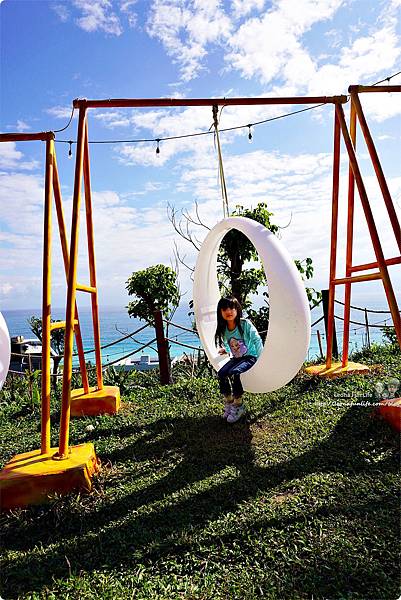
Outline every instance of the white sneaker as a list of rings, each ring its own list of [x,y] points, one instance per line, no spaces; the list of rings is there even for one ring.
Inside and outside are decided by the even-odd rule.
[[[234,423],[238,421],[245,413],[245,406],[242,404],[238,406],[237,406],[233,404],[231,408],[230,412],[227,417],[227,422],[230,423]]]

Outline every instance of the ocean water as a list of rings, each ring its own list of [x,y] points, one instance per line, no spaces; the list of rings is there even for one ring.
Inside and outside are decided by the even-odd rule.
[[[144,323],[136,319],[131,319],[128,315],[125,308],[115,307],[104,307],[99,310],[101,339],[102,347],[117,340],[141,327]],[[138,349],[143,345],[149,343],[155,336],[154,328],[148,327],[133,338],[129,338],[102,350],[102,359],[104,364],[114,361]],[[21,309],[19,310],[4,310],[2,314],[6,321],[11,336],[22,335],[26,338],[33,337],[27,321],[32,315],[41,316],[41,309]],[[200,348],[199,338],[194,334],[170,326],[168,337],[174,341],[171,345],[171,356],[175,357],[194,352],[189,348],[178,345],[182,343]],[[351,324],[350,333],[350,351],[362,348],[366,343],[366,328],[364,324],[364,312],[351,310],[351,320],[356,321],[359,325]],[[79,313],[84,349],[89,350],[94,348],[90,307],[83,307]],[[325,352],[325,342],[324,323],[322,321],[312,328],[311,340],[307,358],[311,360],[320,354],[316,330],[320,331],[324,354]],[[173,318],[173,322],[191,329],[191,321],[188,315],[189,308],[182,304],[177,310]],[[369,323],[382,325],[392,323],[391,315],[369,313]],[[156,341],[150,346],[132,357],[139,358],[141,354],[147,354],[153,357],[157,356]],[[382,341],[382,333],[380,327],[370,328],[370,341]],[[336,330],[339,349],[341,349],[343,328],[341,320],[336,320]],[[55,319],[65,320],[63,309],[54,308],[51,315]],[[313,324],[322,314],[321,305],[313,310],[311,316]],[[342,317],[343,311],[341,305],[336,305],[336,314]],[[94,353],[87,353],[87,360],[94,361]],[[76,356],[73,364],[77,364]]]
[[[137,319],[133,319],[128,316],[126,309],[113,307],[104,307],[99,310],[101,345],[105,346],[142,327],[145,323]],[[118,359],[134,351],[155,338],[154,328],[148,327],[132,338],[128,338],[112,346],[102,350],[102,362],[107,363]],[[18,310],[3,310],[2,313],[5,319],[11,336],[22,335],[28,339],[34,337],[29,327],[28,320],[31,316],[41,317],[41,309],[20,309]],[[86,351],[94,348],[91,308],[84,307],[79,310],[80,325],[84,348]],[[197,336],[170,326],[169,338],[178,340],[189,345],[199,347],[199,340]],[[188,316],[189,309],[185,307],[179,307],[175,314],[174,319],[178,324],[191,328],[191,322]],[[157,357],[157,350],[156,342],[132,357],[139,358],[141,354],[147,354],[153,357]],[[183,351],[190,352],[192,351],[172,343],[171,357],[183,355]],[[52,319],[65,320],[65,315],[63,309],[52,308]],[[88,360],[94,361],[94,353],[89,353],[85,355]],[[78,362],[75,356],[74,365]]]

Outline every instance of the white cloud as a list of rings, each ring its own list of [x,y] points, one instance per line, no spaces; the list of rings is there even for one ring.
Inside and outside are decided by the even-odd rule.
[[[85,31],[92,32],[100,30],[108,34],[118,36],[122,34],[123,30],[118,16],[113,11],[113,3],[109,0],[73,0],[73,4],[81,11],[83,16],[76,19],[76,22],[79,27]]]
[[[244,17],[254,10],[259,11],[263,9],[265,4],[265,0],[232,0],[232,9],[235,17],[238,18]]]
[[[230,210],[238,203],[246,207],[256,206],[257,202],[267,201],[269,210],[274,213],[273,222],[283,226],[290,222],[290,226],[281,231],[282,240],[293,258],[303,258],[310,256],[314,262],[315,276],[311,284],[318,289],[326,288],[328,283],[330,249],[332,167],[332,155],[328,153],[293,155],[256,151],[246,155],[228,157],[225,162]],[[208,157],[196,164],[196,168],[183,173],[181,180],[182,191],[197,199],[202,220],[211,227],[222,218],[221,202],[215,174]],[[375,175],[365,175],[364,179],[385,256],[389,258],[398,254],[394,236]],[[354,246],[354,265],[374,261],[373,248],[359,197],[356,192],[355,205]],[[340,183],[338,262],[338,276],[344,276],[345,267],[347,187],[347,163],[343,161]],[[401,178],[388,178],[390,190],[394,197],[401,193]],[[397,290],[401,284],[400,270],[392,275],[393,287]],[[385,305],[385,297],[382,289],[377,289],[378,301]],[[366,284],[359,284],[359,289],[353,289],[353,295],[366,291]],[[339,299],[343,291],[339,288],[336,293]],[[201,230],[200,239],[205,234]]]
[[[395,139],[394,136],[386,134],[381,134],[383,135],[378,135],[377,138],[378,140],[382,141],[390,139]]]
[[[0,285],[0,295],[5,296],[10,295],[13,290],[13,285],[8,282],[1,284]]]
[[[386,75],[396,68],[401,52],[401,45],[397,31],[399,14],[394,4],[384,7],[376,26],[371,26],[369,34],[357,37],[347,46],[343,46],[337,57],[314,57],[305,45],[304,35],[314,25],[321,21],[331,19],[344,3],[343,0],[335,0],[317,3],[312,0],[301,0],[296,3],[286,0],[280,0],[274,4],[273,8],[259,17],[248,19],[240,26],[227,42],[230,48],[225,58],[231,69],[237,69],[242,76],[249,79],[257,77],[263,85],[280,81],[285,85],[279,87],[293,87],[292,95],[325,95],[345,93],[351,83],[370,83]],[[382,94],[371,94],[364,99],[367,115],[379,122],[401,113],[401,104]],[[339,31],[331,29],[326,34],[338,39]]]
[[[122,12],[126,12],[132,9],[131,8],[131,7],[137,4],[137,0],[122,0],[120,7],[120,9]]]
[[[16,150],[16,142],[5,142],[0,145],[0,168],[11,168],[15,166],[19,162],[23,155],[22,152]]]
[[[121,21],[122,15],[126,19],[130,28],[135,28],[137,24],[137,14],[132,8],[137,2],[137,0],[121,0],[117,2],[114,0],[73,0],[68,3],[67,2],[51,3],[51,8],[63,23],[69,21],[75,9],[80,16],[75,18],[75,22],[77,26],[87,32],[101,31],[109,35],[120,36],[123,32],[123,25]],[[118,10],[121,14],[121,17],[117,14]]]
[[[50,6],[52,9],[57,15],[62,22],[67,22],[69,18],[69,12],[67,4],[63,3],[64,4],[58,3],[51,3]]]
[[[56,106],[45,109],[45,112],[50,115],[58,119],[69,119],[71,116],[72,111],[72,107],[58,105]],[[75,111],[74,114],[74,118],[78,117],[77,116],[77,111]]]
[[[343,33],[341,30],[337,29],[331,29],[327,31],[326,31],[324,35],[329,40],[329,44],[331,48],[337,48],[341,45],[342,41]]]
[[[331,18],[340,7],[344,0],[328,0],[318,3],[313,0],[300,0],[295,3],[288,0],[280,0],[274,4],[273,8],[265,13],[260,17],[250,19],[243,24],[229,40],[231,50],[226,56],[226,62],[232,67],[240,71],[244,77],[248,78],[258,76],[262,83],[269,83],[277,76],[282,77],[282,70],[290,63],[288,74],[288,79],[292,75],[300,76],[297,69],[301,69],[300,73],[306,69],[305,76],[311,73],[312,61],[307,52],[302,46],[300,38],[314,24]]]
[[[173,245],[174,233],[166,215],[166,207],[161,204],[139,209],[127,205],[117,193],[110,191],[94,191],[93,196],[93,212],[98,286],[100,291],[100,300],[101,304],[114,303],[124,295],[125,282],[132,271],[142,269],[154,264],[163,263],[168,265],[173,255]],[[81,238],[80,269],[83,278],[86,270],[86,264],[85,234]]]
[[[343,48],[338,66],[348,69],[352,68],[357,78],[363,75],[368,77],[382,70],[384,65],[394,65],[395,61],[399,54],[399,48],[396,47],[399,41],[395,32],[391,27],[384,27],[371,35],[357,38],[349,48]]]
[[[319,290],[327,285],[329,257],[329,239],[331,212],[332,153],[306,154],[292,154],[254,150],[244,155],[232,155],[225,158],[225,169],[231,210],[238,203],[248,207],[267,200],[270,211],[275,213],[273,221],[284,226],[292,217],[291,226],[282,231],[282,240],[295,258],[313,257],[316,273],[314,284]],[[129,205],[127,196],[111,190],[93,190],[93,199],[97,271],[101,305],[119,302],[124,295],[125,281],[131,272],[160,262],[168,264],[173,254],[174,239],[188,263],[193,264],[196,257],[195,251],[178,238],[166,217],[166,206],[161,203],[141,209]],[[2,294],[4,302],[10,297],[10,289],[26,305],[40,302],[40,283],[43,217],[43,184],[40,177],[15,173],[7,176],[3,174],[0,191],[5,229],[0,236],[0,242],[7,251],[2,253]],[[216,158],[210,145],[197,152],[195,156],[181,158],[177,166],[181,171],[179,185],[192,206],[193,198],[198,199],[201,218],[211,227],[223,217],[217,177]],[[355,261],[366,262],[372,259],[372,251],[360,204],[357,200]],[[55,226],[53,272],[55,305],[64,303],[65,286],[57,231]],[[380,233],[390,230],[374,175],[366,181]],[[345,164],[341,179],[339,271],[343,268],[347,169]],[[88,279],[84,208],[82,208],[78,278],[84,284]],[[382,234],[386,256],[394,256],[391,235]],[[390,188],[395,197],[401,193],[401,178],[389,180]],[[158,191],[166,185],[162,182],[149,181],[144,187],[144,191]],[[68,229],[72,205],[71,198],[66,198],[64,205]],[[184,289],[188,289],[187,272],[181,275]],[[199,239],[203,239],[206,231],[200,231]],[[12,196],[13,203],[6,202]]]
[[[133,11],[131,7],[135,5],[137,2],[137,0],[123,0],[121,3],[120,8],[121,12],[125,14],[128,20],[129,27],[131,28],[135,28],[137,24],[137,17],[138,19],[136,12]]]
[[[41,179],[37,176],[29,174],[15,173],[0,173],[0,182],[1,180],[0,194],[2,210],[2,223],[6,225],[9,231],[20,234],[27,234],[31,236],[39,235],[39,241],[41,234],[41,218],[42,213],[44,192]]]
[[[341,53],[341,57],[339,63],[339,67],[343,69],[349,81],[352,81],[352,76],[357,81],[369,79],[377,73],[383,72],[383,69],[390,69],[396,65],[396,62],[401,52],[400,41],[394,28],[394,24],[384,27],[380,29],[368,36],[357,38],[349,48],[344,48]]]
[[[0,144],[0,168],[8,170],[18,168],[24,170],[32,170],[38,167],[38,163],[35,161],[22,161],[23,153],[17,150],[15,142],[4,142]]]
[[[298,210],[302,211],[309,207],[309,198],[313,200],[315,191],[315,180],[319,182],[322,175],[331,172],[332,158],[331,154],[303,154],[293,155],[257,150],[246,154],[226,156],[225,161],[225,172],[231,209],[237,204],[256,205],[257,202],[276,199],[282,208],[291,207],[296,204]],[[180,180],[180,191],[191,193],[200,201],[214,199],[218,205],[219,195],[216,158],[209,152],[198,155],[194,165],[189,169],[189,160],[181,161],[185,168]]]
[[[350,47],[343,48],[340,54],[339,62],[335,64],[327,63],[316,69],[305,82],[307,86],[304,90],[309,96],[323,92],[328,95],[345,92],[350,84],[373,83],[375,79],[379,79],[396,67],[399,58],[401,54],[401,45],[395,29],[395,24],[392,22],[368,36],[360,37],[355,40]],[[396,115],[401,114],[401,104],[396,94],[370,93],[361,96],[366,116],[377,122],[381,122]],[[391,83],[396,83],[396,79]]]
[[[100,121],[108,128],[112,129],[118,127],[126,127],[131,124],[131,120],[128,111],[121,111],[113,110],[107,111],[102,112],[94,111],[93,116],[94,118]]]
[[[147,23],[147,31],[150,36],[160,40],[163,44],[167,52],[180,67],[182,81],[188,81],[197,76],[204,67],[203,60],[207,53],[206,46],[212,42],[217,43],[229,36],[231,31],[231,21],[223,11],[221,0],[196,0],[192,3],[180,3],[175,0],[154,0]]]
[[[110,304],[120,300],[124,292],[125,282],[132,271],[162,262],[168,264],[173,254],[173,230],[166,217],[165,205],[157,205],[139,210],[129,205],[113,190],[96,191],[92,193],[98,283],[100,291],[101,304]],[[2,207],[2,219],[0,268],[2,275],[0,294],[0,303],[9,303],[10,293],[17,294],[19,304],[27,306],[40,305],[43,227],[43,205],[44,191],[41,177],[16,173],[0,173],[0,200]],[[61,257],[59,235],[54,214],[53,219],[53,256],[52,263],[53,305],[63,305],[65,301],[65,276]],[[78,269],[78,281],[85,282],[89,281],[86,239],[85,210],[83,205],[81,209]],[[64,212],[66,219],[67,231],[69,231],[72,208],[72,198],[67,196],[64,200]],[[149,188],[158,189],[161,183],[149,182]]]
[[[131,137],[152,139],[196,133],[208,132],[212,124],[212,107],[188,107],[181,110],[177,109],[171,110],[167,109],[144,111],[134,110],[127,118],[129,124],[135,128],[136,134]],[[141,164],[145,166],[160,166],[181,154],[191,154],[197,155],[206,152],[213,147],[213,135],[206,135],[194,138],[190,137],[176,140],[165,140],[160,142],[160,153],[156,154],[156,142],[148,143],[127,144],[114,147],[115,154],[122,163],[128,165]],[[290,107],[262,105],[258,106],[227,106],[221,114],[220,125],[222,129],[231,127],[244,126],[244,128],[221,135],[222,146],[231,143],[235,136],[248,136],[248,130],[246,124],[260,121],[280,115],[288,111]],[[109,114],[105,113],[99,115],[107,127],[113,127],[122,122],[123,117],[121,112],[113,112]],[[292,89],[286,88],[283,92],[291,95]]]
[[[27,123],[21,120],[17,120],[16,131],[19,132],[29,131],[32,128]]]
[[[139,133],[137,137],[153,138],[184,135],[190,133],[208,131],[212,121],[211,108],[199,107],[189,107],[180,111],[176,109],[170,110],[133,111],[130,117],[130,123],[137,129],[146,129],[146,133]],[[162,166],[169,160],[175,157],[180,153],[198,153],[212,144],[212,136],[201,136],[196,139],[190,138],[176,140],[160,141],[160,153],[156,154],[156,142],[150,143],[138,143],[134,145],[125,144],[114,149],[121,163],[128,165],[141,164],[145,166]]]
[[[400,93],[368,93],[360,95],[361,102],[366,116],[372,120],[380,123],[390,118],[401,114]],[[401,124],[399,121],[395,128],[399,135],[401,132]]]

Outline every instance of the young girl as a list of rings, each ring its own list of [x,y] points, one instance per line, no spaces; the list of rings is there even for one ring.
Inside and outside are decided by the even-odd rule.
[[[220,390],[225,399],[225,408],[223,416],[230,424],[238,421],[245,412],[245,408],[242,402],[243,389],[240,378],[240,374],[250,369],[255,363],[263,348],[262,340],[253,324],[242,317],[242,307],[235,297],[226,297],[219,300],[217,307],[217,327],[215,335],[216,346],[220,346],[219,354],[226,354],[231,351],[232,357],[218,372]],[[231,386],[230,377],[232,381]]]

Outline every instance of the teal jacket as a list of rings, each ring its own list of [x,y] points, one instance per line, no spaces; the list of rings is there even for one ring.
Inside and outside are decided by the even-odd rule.
[[[263,343],[254,325],[246,319],[241,319],[241,323],[243,330],[243,334],[242,336],[237,326],[232,332],[226,327],[223,337],[224,345],[227,351],[232,354],[233,357],[237,358],[245,355],[259,357],[263,349]]]

